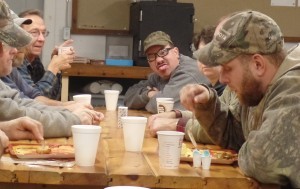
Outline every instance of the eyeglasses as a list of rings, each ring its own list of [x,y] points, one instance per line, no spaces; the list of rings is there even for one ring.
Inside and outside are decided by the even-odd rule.
[[[49,31],[45,30],[46,31],[41,31],[36,29],[28,32],[32,35],[32,36],[36,38],[40,36],[41,33],[43,36],[43,37],[47,37],[49,35]]]
[[[160,50],[156,53],[151,53],[147,54],[147,58],[148,62],[150,62],[154,61],[157,57],[157,56],[162,58],[166,56],[167,54],[168,56],[169,51],[175,47],[171,47],[169,48],[165,48]]]

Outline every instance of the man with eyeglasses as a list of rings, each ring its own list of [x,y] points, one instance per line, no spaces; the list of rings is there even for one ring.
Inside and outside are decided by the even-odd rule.
[[[71,136],[71,126],[75,124],[98,124],[105,116],[101,113],[88,109],[84,109],[74,112],[70,112],[69,110],[57,107],[46,106],[31,99],[25,99],[19,98],[19,92],[10,88],[0,80],[0,158],[3,150],[8,144],[8,139],[13,140],[32,139],[39,140],[43,140],[44,137],[62,137]],[[17,48],[21,48],[32,42],[32,38],[30,34],[25,31],[12,21],[11,15],[8,7],[4,0],[0,0],[0,77],[6,75],[11,71],[13,58],[18,53]]]
[[[196,60],[181,54],[178,49],[171,40],[169,35],[162,31],[157,31],[148,35],[144,42],[144,52],[146,56],[150,67],[153,71],[153,73],[149,75],[148,80],[144,80],[130,87],[126,92],[124,101],[126,106],[132,109],[145,109],[152,113],[157,113],[156,102],[156,98],[161,97],[169,97],[174,98],[174,109],[184,109],[180,103],[179,94],[180,89],[187,84],[200,83],[210,84],[208,80],[202,73],[199,73]]]
[[[71,111],[82,108],[87,108],[92,109],[94,108],[90,105],[80,103],[73,101],[62,102],[57,100],[50,99],[47,97],[43,96],[39,89],[32,86],[27,83],[23,78],[17,69],[17,67],[18,67],[23,64],[26,47],[21,47],[23,48],[18,48],[18,52],[15,56],[13,60],[13,65],[12,63],[13,68],[9,74],[5,76],[0,78],[4,83],[13,89],[14,89],[18,90],[20,94],[20,98],[29,98],[34,99],[47,105],[54,106],[60,106],[70,110]],[[27,25],[32,23],[32,19],[23,18],[19,18],[11,9],[11,16],[14,22],[15,23],[20,26],[20,25],[25,24]]]
[[[19,14],[19,17],[31,19],[32,23],[29,25],[21,25],[22,28],[31,34],[35,41],[30,45],[26,49],[26,54],[24,63],[18,69],[18,70],[29,85],[39,89],[43,95],[49,98],[56,100],[60,100],[61,88],[61,76],[60,71],[64,70],[71,67],[70,65],[73,61],[75,53],[72,51],[66,54],[57,55],[57,50],[55,55],[53,55],[51,60],[48,66],[46,71],[39,57],[40,56],[45,42],[45,38],[49,35],[49,31],[47,31],[44,22],[42,14],[39,10],[34,9],[25,11]],[[71,41],[67,41],[62,45],[69,45],[73,42]]]

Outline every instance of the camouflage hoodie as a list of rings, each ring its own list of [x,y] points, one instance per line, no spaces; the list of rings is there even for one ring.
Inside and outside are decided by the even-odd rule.
[[[289,184],[295,188],[300,188],[300,152],[299,148],[300,144],[300,52],[300,46],[296,46],[288,55],[278,70],[269,86],[265,95],[257,107],[248,107],[239,105],[237,97],[228,91],[224,91],[222,98],[227,98],[232,103],[226,103],[217,98],[215,92],[213,98],[205,105],[198,104],[196,108],[196,116],[201,125],[206,131],[214,142],[219,145],[225,147],[234,144],[235,141],[240,142],[245,138],[245,141],[239,151],[239,156],[238,163],[243,173],[263,183],[271,183],[283,185]]]

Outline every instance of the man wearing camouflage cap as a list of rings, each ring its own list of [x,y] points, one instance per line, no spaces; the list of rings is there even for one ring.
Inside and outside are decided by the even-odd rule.
[[[125,95],[125,100],[124,98],[125,105],[132,109],[145,109],[152,113],[157,113],[156,98],[163,97],[167,97],[174,98],[174,109],[184,109],[180,103],[179,94],[179,90],[185,85],[191,83],[203,83],[208,84],[209,82],[205,76],[201,73],[199,73],[196,60],[179,53],[179,49],[175,47],[169,35],[162,31],[157,31],[148,35],[144,42],[144,52],[147,57],[149,65],[153,71],[153,73],[149,75],[148,80],[141,81],[128,89]]]
[[[263,183],[272,183],[296,188],[300,188],[300,139],[300,104],[300,47],[296,46],[286,53],[283,47],[283,38],[279,26],[269,17],[259,12],[253,11],[243,11],[229,16],[218,25],[213,41],[195,53],[195,57],[207,65],[222,65],[220,81],[226,84],[231,89],[224,91],[223,97],[229,99],[230,105],[222,104],[214,91],[202,85],[189,85],[181,90],[181,101],[187,109],[194,111],[198,120],[202,126],[216,143],[226,148],[230,142],[244,138],[245,141],[239,151],[239,166],[243,173]],[[236,93],[236,98],[228,95]]]
[[[10,11],[7,5],[4,1],[0,0],[0,62],[0,73],[8,73],[11,69],[11,61],[6,58],[2,60],[2,57],[4,57],[4,53],[8,48],[12,50],[10,54],[14,55],[17,51],[16,48],[22,47],[29,44],[32,39],[30,35],[13,22],[11,18]],[[38,122],[28,117],[21,117],[7,121],[1,116],[0,129],[0,158],[1,158],[4,148],[8,146],[9,140],[34,139],[40,140],[43,139],[42,125]],[[2,109],[1,107],[0,111],[4,113],[9,109]],[[5,90],[1,89],[1,95],[3,92],[6,97]]]

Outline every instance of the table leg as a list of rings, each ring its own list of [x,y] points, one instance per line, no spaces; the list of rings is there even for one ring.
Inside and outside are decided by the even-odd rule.
[[[68,101],[69,87],[69,76],[62,76],[62,82],[61,97],[61,101],[64,102]]]

